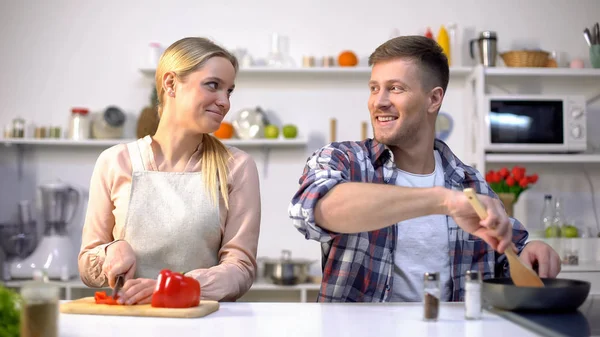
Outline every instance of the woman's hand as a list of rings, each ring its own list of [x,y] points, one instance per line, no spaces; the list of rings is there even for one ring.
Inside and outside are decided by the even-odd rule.
[[[133,279],[126,281],[123,287],[118,294],[118,298],[117,302],[120,304],[132,305],[135,304],[147,304],[151,303],[152,295],[154,291],[156,284],[156,280],[150,279],[139,278],[137,279]]]
[[[136,259],[135,254],[131,246],[125,241],[121,240],[109,245],[106,250],[106,257],[102,267],[102,272],[107,276],[110,288],[114,288],[117,276],[123,274],[125,275],[125,281],[133,279],[136,268]]]

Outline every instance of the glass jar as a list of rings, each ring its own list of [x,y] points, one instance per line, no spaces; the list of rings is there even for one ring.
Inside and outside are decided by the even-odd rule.
[[[481,318],[482,312],[482,274],[478,271],[475,270],[471,271],[467,271],[465,277],[465,319],[477,320]]]
[[[73,140],[85,140],[90,138],[90,131],[89,110],[85,108],[73,108],[72,111],[69,130],[69,138]]]
[[[16,118],[14,119],[13,120],[13,133],[12,137],[15,138],[24,138],[25,132],[25,120],[22,118]]]
[[[22,300],[21,305],[21,337],[31,337],[35,336],[54,337],[58,336],[59,300],[59,288],[55,285],[49,283],[38,281],[31,281],[24,284],[20,292]]]
[[[439,277],[439,273],[436,272],[432,273],[424,273],[424,320],[429,321],[435,321],[438,319],[440,302],[440,295],[441,293]]]

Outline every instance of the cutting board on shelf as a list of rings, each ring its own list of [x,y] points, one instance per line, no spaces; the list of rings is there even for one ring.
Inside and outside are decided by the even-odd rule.
[[[190,308],[153,308],[150,304],[140,305],[116,305],[96,304],[93,296],[83,298],[60,304],[60,312],[66,314],[104,315],[123,316],[158,317],[183,318],[197,318],[206,316],[218,310],[219,308],[219,302],[206,300],[202,300],[199,306]]]

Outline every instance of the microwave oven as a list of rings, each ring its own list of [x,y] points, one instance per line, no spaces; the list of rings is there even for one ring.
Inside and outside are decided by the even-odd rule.
[[[585,152],[587,148],[587,117],[585,97],[576,95],[561,96],[539,95],[487,95],[484,101],[486,114],[484,118],[485,137],[485,152],[491,152],[518,153],[522,152],[533,153],[566,153]]]

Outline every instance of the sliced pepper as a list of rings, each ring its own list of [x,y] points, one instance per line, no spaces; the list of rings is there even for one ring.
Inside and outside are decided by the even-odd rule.
[[[200,284],[196,279],[184,276],[182,273],[177,273],[167,269],[164,269],[159,273],[155,289],[152,296],[151,303],[151,307],[176,308],[186,308],[198,306],[200,302],[201,289]]]
[[[118,305],[117,298],[113,298],[112,296],[108,296],[105,291],[99,291],[95,293],[95,303],[98,304],[117,305]]]

